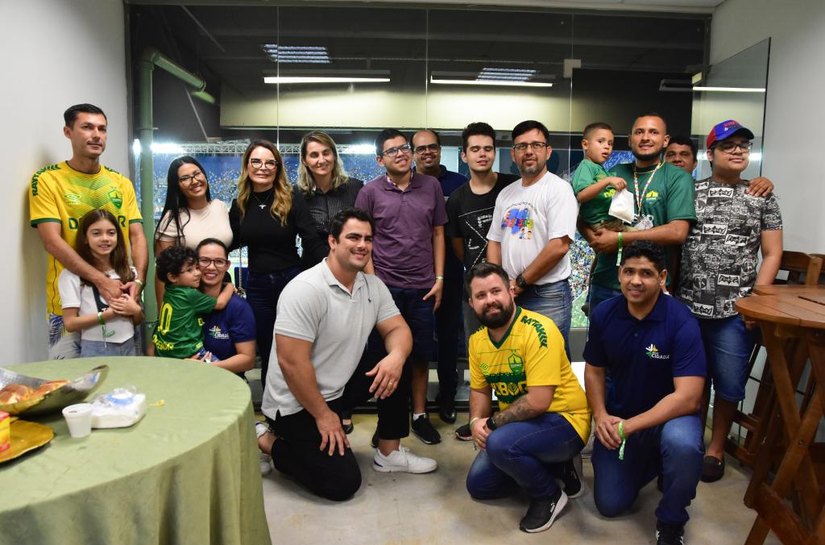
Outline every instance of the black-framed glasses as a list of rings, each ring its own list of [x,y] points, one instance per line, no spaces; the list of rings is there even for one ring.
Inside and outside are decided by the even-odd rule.
[[[382,154],[391,157],[395,157],[398,153],[402,153],[406,154],[411,151],[411,146],[408,144],[404,144],[404,145],[393,147],[383,151]]]
[[[418,146],[414,148],[414,152],[418,155],[427,151],[434,151],[432,152],[439,151],[440,145],[436,143],[432,143],[430,144]]]
[[[217,258],[213,259],[205,257],[199,257],[198,262],[199,266],[204,268],[208,267],[213,264],[214,264],[216,268],[224,268],[229,264],[229,260],[222,258]]]
[[[529,146],[532,150],[537,152],[543,150],[549,146],[546,142],[533,141],[535,142],[513,144],[512,148],[517,151],[522,152],[526,151]]]
[[[200,179],[205,177],[204,173],[198,170],[196,170],[189,175],[179,176],[178,181],[181,185],[182,184],[186,185],[196,178]]]
[[[717,149],[723,152],[728,153],[734,153],[736,149],[740,150],[744,153],[750,152],[753,146],[753,143],[749,141],[747,142],[721,141],[711,148],[713,149]]]
[[[257,169],[261,169],[264,165],[265,166],[270,169],[274,169],[278,166],[278,162],[274,159],[263,161],[258,158],[250,158],[249,162],[251,166]]]

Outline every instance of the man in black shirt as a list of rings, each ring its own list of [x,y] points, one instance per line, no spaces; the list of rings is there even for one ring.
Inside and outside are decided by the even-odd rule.
[[[495,130],[485,122],[476,122],[467,126],[462,133],[462,160],[468,164],[471,179],[452,193],[447,202],[448,223],[446,229],[447,236],[457,257],[461,260],[466,270],[485,259],[487,243],[487,235],[492,219],[496,198],[502,189],[517,179],[517,175],[498,173],[492,170],[496,157]],[[463,303],[463,309],[465,332],[465,344],[472,333],[480,327],[480,323],[469,305],[465,295]],[[472,440],[468,424],[456,429],[456,438],[463,440]]]

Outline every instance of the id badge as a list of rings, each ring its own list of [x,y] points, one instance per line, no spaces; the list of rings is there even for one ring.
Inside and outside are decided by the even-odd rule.
[[[654,225],[652,216],[648,215],[642,215],[639,219],[634,226],[635,229],[640,231],[645,230],[651,229]]]

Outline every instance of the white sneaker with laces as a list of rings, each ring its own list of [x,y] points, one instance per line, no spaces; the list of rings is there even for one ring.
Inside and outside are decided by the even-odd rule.
[[[271,456],[265,453],[260,452],[260,459],[259,457],[260,469],[261,475],[265,475],[269,474],[272,470],[272,463]]]
[[[271,457],[268,453],[260,452],[259,459],[260,469],[261,475],[268,475],[273,469]],[[256,438],[259,438],[266,433],[271,431],[266,423],[258,420],[255,425]]]
[[[385,456],[376,448],[373,464],[373,469],[379,472],[391,473],[394,472],[403,472],[415,474],[420,474],[432,472],[437,469],[437,463],[434,459],[418,456],[412,453],[405,447],[399,446],[399,449],[392,451],[389,455]]]

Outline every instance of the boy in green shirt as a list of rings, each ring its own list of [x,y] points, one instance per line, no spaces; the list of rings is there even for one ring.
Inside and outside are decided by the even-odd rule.
[[[201,273],[197,266],[197,254],[190,248],[179,246],[171,246],[158,255],[156,266],[158,279],[164,282],[166,286],[155,333],[153,339],[157,356],[177,358],[189,358],[211,362],[215,359],[203,346],[202,321],[200,315],[225,308],[234,292],[233,284],[227,284],[217,299],[201,292],[197,289],[200,283]]]
[[[588,124],[583,133],[582,146],[585,156],[575,172],[572,181],[573,189],[580,205],[580,218],[593,229],[605,228],[615,231],[626,230],[624,224],[618,219],[613,217],[608,214],[613,195],[618,191],[626,187],[626,181],[622,178],[610,175],[603,166],[612,152],[614,136],[611,126],[602,122]]]

